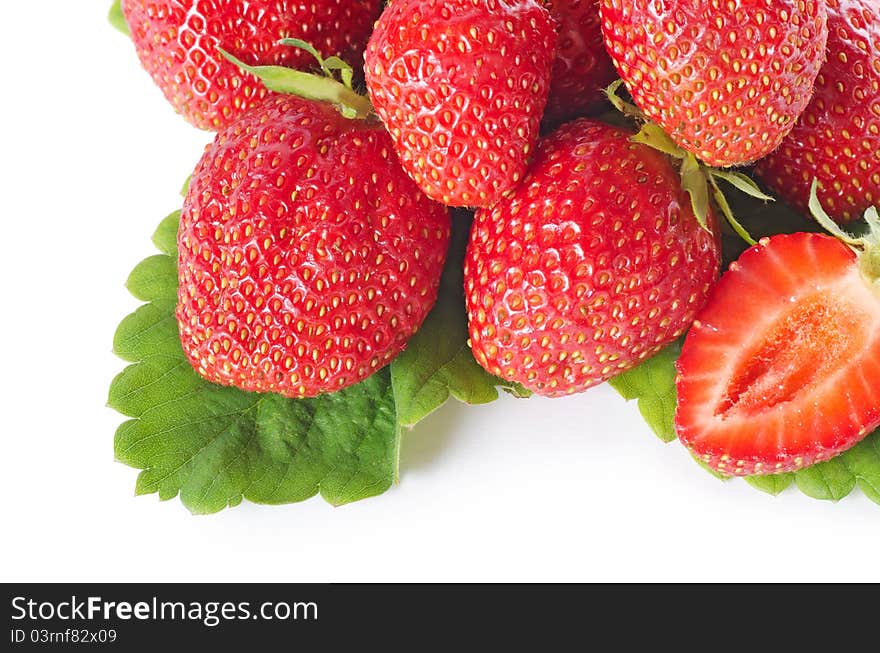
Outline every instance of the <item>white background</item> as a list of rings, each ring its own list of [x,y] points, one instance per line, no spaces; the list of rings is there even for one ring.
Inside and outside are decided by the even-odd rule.
[[[383,496],[336,509],[316,498],[295,506],[269,507],[246,504],[210,517],[192,517],[178,502],[133,496],[136,471],[113,461],[113,433],[122,417],[105,407],[108,383],[125,365],[111,354],[112,335],[119,320],[138,304],[122,286],[133,265],[154,251],[149,238],[161,218],[179,205],[178,190],[210,138],[178,118],[139,66],[130,42],[107,26],[105,0],[9,3],[0,22],[3,75],[0,229],[2,284],[0,332],[2,400],[0,581],[88,580],[97,581],[406,581],[410,580],[747,581],[880,581],[880,508],[858,492],[837,504],[811,500],[792,489],[775,499],[734,480],[723,484],[694,465],[679,444],[662,445],[643,424],[636,409],[605,386],[565,400],[511,400],[478,409],[451,403],[417,427],[403,442],[401,483]]]

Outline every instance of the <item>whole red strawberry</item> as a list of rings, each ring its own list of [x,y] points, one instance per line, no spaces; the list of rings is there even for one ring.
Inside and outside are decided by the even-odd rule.
[[[700,461],[727,475],[770,474],[793,471],[831,457],[852,446],[880,424],[880,298],[877,291],[880,251],[867,249],[861,257],[832,236],[811,233],[771,236],[745,252],[717,284],[686,338],[678,363],[676,429],[679,438]]]
[[[183,350],[196,370],[210,381],[253,391],[304,397],[331,392],[359,382],[392,360],[420,325],[435,301],[450,234],[448,209],[427,199],[400,168],[389,137],[378,122],[345,119],[332,105],[278,94],[236,121],[209,146],[194,172],[183,209],[179,234],[179,302],[177,313]]]
[[[337,54],[359,56],[382,5],[381,0],[309,0],[302,2],[282,0],[123,0],[123,11],[141,62],[176,110],[189,122],[202,129],[216,130],[227,126],[244,111],[260,102],[268,93],[263,84],[222,57],[217,50],[218,45],[250,65],[282,65],[298,68],[310,68],[315,60],[303,50],[277,45],[280,39],[290,37],[307,40],[323,55]]]
[[[840,222],[856,219],[870,206],[880,206],[880,2],[876,0],[828,0],[828,59],[817,76],[813,98],[793,129],[777,149],[757,163],[757,175],[782,198],[806,213],[813,178],[819,181],[819,198],[831,217]]]
[[[815,78],[824,60],[827,31],[824,0],[631,0],[601,0],[602,29],[608,52],[637,105],[681,147],[711,165],[723,167],[753,162],[776,148],[809,102]]]
[[[617,76],[602,37],[597,0],[551,0],[546,4],[559,24],[558,50],[552,70],[550,90],[544,120],[552,125],[587,113],[601,106],[605,97],[603,91]]]
[[[567,124],[539,143],[536,156],[521,186],[492,208],[476,212],[465,263],[465,287],[471,345],[476,360],[491,373],[515,381],[540,394],[553,396],[582,391],[631,367],[683,333],[702,304],[719,271],[720,257],[718,236],[700,227],[670,159],[648,146],[631,142],[629,133],[585,118]]]
[[[391,0],[379,20],[369,41],[365,57],[365,75],[372,104],[392,136],[403,167],[429,197],[453,206],[490,206],[521,180],[539,133],[539,126],[546,104],[556,44],[555,24],[548,12],[537,0]]]

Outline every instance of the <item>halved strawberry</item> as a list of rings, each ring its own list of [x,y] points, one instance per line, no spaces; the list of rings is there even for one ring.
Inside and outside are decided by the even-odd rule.
[[[680,439],[698,458],[715,470],[728,475],[768,474],[791,471],[829,458],[851,447],[880,424],[880,286],[877,282],[876,241],[848,241],[866,250],[861,255],[833,236],[810,233],[797,233],[763,239],[734,262],[715,287],[689,333],[678,362],[676,428]]]

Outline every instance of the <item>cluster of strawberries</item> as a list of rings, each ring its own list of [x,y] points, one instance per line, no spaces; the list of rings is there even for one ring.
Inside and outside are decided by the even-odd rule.
[[[122,8],[142,62],[179,113],[198,127],[219,131],[193,173],[181,218],[178,319],[184,351],[197,372],[213,382],[298,398],[332,392],[365,379],[400,353],[435,303],[450,236],[450,206],[475,209],[464,273],[471,348],[477,361],[491,373],[549,397],[582,391],[640,363],[687,332],[678,368],[678,437],[702,460],[724,474],[756,474],[795,470],[850,448],[880,422],[880,159],[880,0],[447,0],[215,0],[123,0]],[[745,253],[719,281],[721,216],[732,217],[716,179],[759,194],[751,178],[728,167],[753,165],[752,174],[793,207],[808,209],[836,236],[802,233],[766,238]],[[610,92],[611,99],[641,126],[637,132],[584,117],[607,106],[604,90],[619,74],[635,105]],[[857,239],[836,227],[864,214],[868,235]],[[365,82],[368,98],[354,90]],[[346,64],[363,58],[363,69]]]

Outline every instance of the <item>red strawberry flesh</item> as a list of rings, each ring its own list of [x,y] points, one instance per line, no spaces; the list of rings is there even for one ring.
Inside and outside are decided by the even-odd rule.
[[[818,234],[801,233],[765,239],[744,254],[719,281],[689,333],[678,363],[676,427],[680,439],[697,457],[719,472],[732,475],[766,474],[793,471],[831,457],[850,447],[880,423],[880,294],[861,273],[855,252],[833,237]]]

